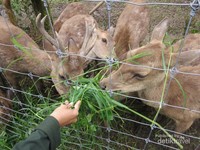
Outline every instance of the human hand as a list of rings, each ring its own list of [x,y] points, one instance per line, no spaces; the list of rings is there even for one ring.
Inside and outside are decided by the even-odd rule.
[[[73,108],[73,104],[68,102],[67,100],[65,103],[66,104],[62,104],[53,111],[50,115],[51,116],[55,118],[59,123],[61,127],[68,125],[69,125],[76,122],[77,120],[77,119],[79,112],[78,113],[81,103],[80,99],[74,106]]]

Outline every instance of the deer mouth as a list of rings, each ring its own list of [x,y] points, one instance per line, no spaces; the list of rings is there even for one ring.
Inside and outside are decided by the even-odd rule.
[[[112,85],[105,85],[100,83],[101,89],[103,90],[115,92],[121,92],[123,91],[119,88],[115,87]]]

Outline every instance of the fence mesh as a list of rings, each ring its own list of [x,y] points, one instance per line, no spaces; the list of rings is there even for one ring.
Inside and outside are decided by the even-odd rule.
[[[174,131],[175,125],[174,121],[164,116],[159,114],[160,110],[163,107],[175,108],[181,111],[190,111],[199,114],[200,110],[171,105],[165,102],[169,100],[161,101],[156,101],[149,99],[141,98],[137,95],[128,95],[110,90],[107,90],[110,96],[117,96],[126,97],[120,102],[128,107],[136,113],[131,112],[126,109],[118,108],[113,109],[114,113],[113,119],[108,126],[103,120],[92,117],[95,114],[90,114],[89,108],[85,109],[83,114],[81,111],[79,118],[81,121],[68,127],[64,127],[61,132],[62,142],[58,149],[142,149],[180,149],[183,145],[183,149],[191,149],[198,150],[200,141],[199,120],[196,120],[190,129],[182,134]],[[55,87],[52,83],[50,76],[39,76],[27,71],[23,72],[14,69],[10,69],[9,66],[5,67],[0,66],[0,71],[0,100],[1,124],[0,145],[1,149],[12,149],[13,145],[26,138],[43,119],[47,116],[61,103],[65,100],[65,97],[61,96],[56,92]],[[112,16],[117,4],[120,4],[120,9],[124,8],[124,4],[128,3],[134,5],[151,7],[153,10],[152,6],[163,7],[172,7],[176,9],[183,7],[187,8],[186,14],[190,16],[185,29],[179,29],[184,32],[183,40],[180,44],[179,55],[180,56],[186,37],[191,30],[190,29],[192,21],[200,6],[200,1],[196,0],[189,2],[157,2],[151,1],[144,3],[116,0],[106,0],[102,8],[106,13],[105,21],[108,29],[113,23]],[[109,59],[100,59],[88,57],[79,54],[67,53],[62,53],[62,57],[75,56],[83,57],[89,60],[101,61],[108,66],[110,74],[114,66],[112,64],[124,65],[161,71],[167,71],[171,73],[180,74],[195,77],[199,79],[200,74],[195,70],[192,72],[179,71],[179,56],[173,68],[160,68],[142,65],[143,64],[132,64],[122,61]],[[20,89],[13,86],[8,77],[9,73],[17,78],[18,76],[23,80],[16,80],[19,81]],[[6,48],[12,47],[19,51],[19,45],[13,44],[9,44],[1,42],[0,46]],[[152,103],[151,105],[158,105],[160,109],[156,110],[144,104],[145,102]],[[170,81],[174,78],[171,75],[166,87],[166,95],[170,87]],[[14,95],[14,99],[10,99],[8,90]],[[9,29],[9,33],[12,37],[14,36],[11,30]],[[23,46],[25,49],[34,51],[36,49],[31,49]],[[71,83],[67,83],[73,86],[77,84],[73,82]],[[44,0],[45,7],[47,7],[47,2]],[[7,27],[8,28],[7,20],[4,18]],[[99,88],[99,92],[106,91]],[[92,93],[96,90],[91,87]],[[50,51],[45,51],[49,53],[57,53]],[[88,2],[96,2],[98,1],[92,0]],[[162,12],[158,12],[158,15],[162,14]],[[109,82],[113,82],[111,77]],[[53,31],[54,31],[52,24],[51,26]],[[100,18],[100,25],[102,22]],[[4,13],[1,14],[4,17]]]

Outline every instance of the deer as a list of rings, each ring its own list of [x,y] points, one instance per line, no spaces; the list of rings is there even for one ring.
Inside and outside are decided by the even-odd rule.
[[[84,72],[83,69],[83,65],[84,61],[81,57],[77,55],[78,51],[79,50],[75,42],[72,37],[68,41],[67,47],[69,48],[65,51],[62,45],[58,45],[54,40],[55,47],[59,48],[63,52],[68,52],[74,55],[68,55],[60,58],[58,54],[41,50],[39,47],[23,30],[9,22],[5,22],[4,18],[0,16],[0,27],[2,34],[0,38],[0,67],[3,68],[3,73],[10,84],[12,86],[16,88],[18,87],[18,82],[16,79],[16,74],[8,70],[12,70],[23,73],[31,73],[35,75],[42,76],[47,76],[51,75],[52,80],[57,90],[60,95],[67,93],[69,88],[64,82],[68,79],[75,79]],[[94,28],[90,25],[86,26],[87,35],[90,35]],[[89,36],[84,39],[83,43],[88,43]]]
[[[147,101],[142,101],[146,104],[158,110],[160,106],[161,108],[160,113],[174,120],[176,125],[175,131],[180,132],[184,132],[189,129],[195,120],[200,118],[200,113],[197,111],[200,111],[200,90],[199,75],[195,76],[182,73],[181,72],[200,74],[200,67],[199,63],[191,64],[199,60],[200,54],[200,49],[197,48],[200,46],[200,34],[192,35],[188,35],[184,42],[190,46],[185,45],[182,52],[180,53],[175,49],[171,53],[170,50],[171,48],[164,46],[166,45],[162,42],[168,27],[169,21],[170,20],[166,18],[156,25],[152,33],[150,42],[144,46],[131,50],[127,52],[125,60],[117,70],[112,72],[108,77],[101,80],[100,84],[103,89],[109,89],[113,91],[120,91],[124,93],[134,92],[138,92],[138,95],[140,98],[147,99]],[[192,39],[197,39],[192,43],[197,46],[190,45],[190,37],[197,37]],[[165,93],[163,100],[164,105],[161,105],[161,97],[163,90]],[[162,70],[164,65],[170,68],[169,72]],[[167,79],[167,85],[169,85],[168,92],[164,85],[165,79]],[[140,54],[144,54],[144,57],[139,57],[134,59],[134,56],[138,56]],[[174,67],[178,70],[173,73]],[[113,82],[109,82],[109,78],[111,78]],[[177,48],[176,42],[174,48]],[[182,109],[176,108],[178,107],[182,107]],[[159,69],[153,69],[155,68],[161,68]],[[165,60],[163,64],[163,59]],[[196,110],[196,112],[191,110]]]
[[[123,58],[123,54],[125,54],[128,50],[137,48],[140,46],[140,42],[142,42],[142,41],[148,33],[149,23],[150,19],[149,15],[149,11],[147,7],[145,6],[140,6],[127,3],[125,7],[118,19],[117,22],[115,29],[114,36],[113,36],[115,43],[115,51],[117,58],[119,58],[121,61]],[[137,4],[145,2],[145,0],[132,0],[129,2],[139,3]]]
[[[113,51],[114,43],[113,39],[111,36],[107,31],[104,31],[99,28],[97,23],[94,18],[90,15],[75,15],[64,22],[61,27],[58,33],[56,33],[56,37],[60,42],[63,46],[63,48],[65,48],[68,40],[71,38],[73,38],[79,50],[78,49],[80,55],[86,58],[85,61],[84,65],[85,67],[83,68],[86,68],[88,64],[93,60],[91,59],[100,58],[100,59],[115,58],[116,56],[114,50]],[[42,18],[40,14],[39,14],[36,19],[36,23],[39,30],[44,37],[53,45],[55,45],[53,41],[54,41],[53,37],[51,37],[45,29],[44,24],[46,17]],[[93,29],[90,35],[89,34],[87,35],[86,33],[86,29],[88,25],[94,26],[93,27]],[[88,43],[83,44],[83,42],[86,36],[88,37]],[[87,22],[88,24],[84,23]]]

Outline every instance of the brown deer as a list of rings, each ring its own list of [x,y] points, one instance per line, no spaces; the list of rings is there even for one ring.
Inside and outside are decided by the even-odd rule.
[[[114,58],[115,57],[115,53],[113,49],[114,43],[113,39],[112,38],[107,31],[104,31],[99,28],[97,23],[94,18],[90,15],[75,15],[64,22],[61,27],[58,33],[57,34],[57,38],[63,46],[63,48],[65,48],[68,40],[71,38],[73,38],[78,48],[79,54],[86,58],[85,63],[85,67],[86,67],[88,63],[92,61],[92,59],[98,58],[105,59],[110,57]],[[41,21],[41,15],[38,15],[36,21],[37,19],[37,25],[40,31],[44,36],[47,40],[51,42],[51,44],[55,45],[53,41],[54,41],[52,37],[46,32],[44,28],[44,23],[45,19],[44,17]],[[86,35],[86,30],[87,26],[93,26],[94,29],[93,29],[91,34]],[[83,44],[83,42],[86,36],[89,38],[88,43]]]
[[[4,74],[12,86],[16,87],[18,83],[16,79],[17,75],[10,71],[5,69],[10,69],[16,71],[24,73],[28,73],[30,72],[36,75],[41,76],[47,76],[51,75],[52,79],[59,94],[66,94],[69,88],[63,82],[67,79],[75,78],[77,76],[83,73],[83,59],[79,56],[77,56],[78,48],[74,40],[70,39],[68,41],[68,53],[71,53],[75,55],[69,55],[65,57],[58,57],[58,55],[54,53],[48,53],[42,50],[40,50],[38,45],[22,30],[9,22],[5,22],[4,18],[0,16],[0,28],[2,35],[0,38],[0,67],[4,69]],[[94,28],[90,26],[87,26],[86,30],[89,31],[87,34],[91,34],[92,30],[87,28]],[[86,43],[89,41],[87,36],[84,41]],[[64,51],[63,47],[61,44],[60,47],[61,51]],[[59,48],[57,44],[54,40],[55,47]],[[12,45],[15,44],[15,46]]]
[[[114,34],[114,40],[116,44],[115,46],[115,50],[116,54],[119,59],[123,59],[123,54],[125,54],[128,50],[137,48],[140,46],[140,42],[142,42],[147,34],[148,33],[149,23],[150,20],[148,8],[145,6],[141,6],[130,4],[126,4],[126,6],[121,14],[118,19],[117,22]],[[145,2],[145,0],[131,0],[130,2],[140,3]]]
[[[109,78],[104,78],[100,83],[103,88],[110,89],[114,91],[121,91],[125,93],[130,92],[138,92],[140,97],[149,100],[144,102],[148,105],[158,109],[160,105],[159,104],[164,86],[165,78],[167,78],[167,85],[170,85],[168,91],[165,89],[164,103],[168,105],[162,105],[161,113],[169,117],[175,121],[176,125],[176,131],[181,132],[185,131],[193,124],[194,120],[200,118],[200,113],[191,110],[200,111],[200,81],[199,83],[200,76],[188,75],[180,72],[186,72],[191,73],[200,74],[200,67],[199,63],[194,65],[189,64],[195,61],[199,61],[200,53],[200,49],[195,49],[185,50],[179,55],[176,49],[174,53],[170,53],[170,49],[165,46],[162,42],[163,38],[168,27],[168,21],[169,20],[165,19],[155,27],[152,34],[150,43],[142,47],[129,51],[126,56],[125,63],[120,66],[118,70],[110,74],[112,81],[113,82],[109,82]],[[176,74],[171,74],[159,69],[152,69],[155,68],[163,68],[163,59],[163,55],[165,60],[165,65],[171,68],[176,64],[176,60],[180,57]],[[188,45],[190,40],[189,37],[199,37],[199,38],[195,38],[194,44],[200,46],[199,40],[200,38],[200,34],[196,34],[195,36],[187,36],[185,43]],[[176,108],[176,106],[185,108],[187,109],[182,109]],[[169,83],[170,75],[172,75],[171,82]],[[135,57],[137,56],[141,56],[142,53],[143,57]],[[189,48],[192,48],[190,44],[188,49]],[[185,49],[188,46],[186,44]],[[151,103],[153,102],[159,102],[157,103]],[[171,61],[169,64],[169,59]]]

